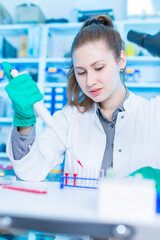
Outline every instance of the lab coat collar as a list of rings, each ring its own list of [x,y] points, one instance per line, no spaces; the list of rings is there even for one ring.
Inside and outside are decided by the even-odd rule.
[[[126,113],[129,112],[134,111],[132,110],[136,107],[137,103],[137,99],[134,93],[130,91],[130,95],[129,96],[124,103],[124,109]]]
[[[128,97],[124,102],[123,105],[124,109],[123,114],[126,114],[132,111],[134,111],[132,110],[136,107],[137,103],[137,98],[134,93],[130,91],[130,93]],[[97,110],[97,103],[94,103],[93,106],[93,110],[97,116],[96,112]]]

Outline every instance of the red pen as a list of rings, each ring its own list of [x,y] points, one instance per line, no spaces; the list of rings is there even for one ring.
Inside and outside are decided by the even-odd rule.
[[[45,190],[41,190],[28,188],[20,187],[12,185],[2,185],[2,188],[7,189],[20,191],[34,193],[41,194],[45,194],[48,192]]]

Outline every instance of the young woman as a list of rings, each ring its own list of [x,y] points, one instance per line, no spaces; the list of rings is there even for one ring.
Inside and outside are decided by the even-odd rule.
[[[76,36],[73,42],[71,50],[71,65],[68,77],[68,86],[67,90],[68,98],[68,103],[62,110],[55,113],[53,117],[54,126],[61,137],[60,139],[54,131],[47,127],[40,136],[36,136],[34,125],[36,121],[33,111],[33,104],[37,101],[41,100],[42,96],[33,80],[28,76],[24,74],[17,77],[11,80],[6,88],[8,94],[12,101],[15,112],[14,117],[14,127],[8,143],[7,152],[16,173],[18,177],[24,180],[36,181],[43,180],[52,169],[57,165],[63,162],[65,156],[65,168],[75,168],[80,167],[75,160],[75,154],[83,167],[89,169],[103,169],[106,171],[109,167],[113,167],[115,173],[122,176],[126,176],[136,170],[146,166],[160,169],[160,150],[159,146],[160,140],[160,98],[147,100],[135,95],[126,88],[123,82],[122,76],[126,65],[126,56],[124,50],[124,44],[118,32],[114,28],[111,19],[107,16],[99,16],[85,22],[82,28]],[[11,68],[3,65],[9,79],[11,79],[9,70]],[[66,150],[66,145],[69,146],[72,151]]]

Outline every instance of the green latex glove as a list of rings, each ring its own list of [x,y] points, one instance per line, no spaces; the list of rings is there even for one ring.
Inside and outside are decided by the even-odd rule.
[[[147,179],[151,179],[155,181],[156,185],[156,190],[159,194],[160,192],[160,169],[156,169],[148,166],[146,167],[144,167],[137,170],[130,174],[129,176],[134,176],[138,174],[140,174],[144,177],[143,178]]]
[[[12,77],[10,73],[11,69],[12,69],[10,64],[6,62],[5,61],[2,65],[7,77],[9,81],[9,83],[5,88],[10,99],[11,99],[13,106],[14,111],[13,122],[15,126],[20,127],[27,127],[31,126],[36,123],[36,117],[34,113],[33,108],[34,103],[43,99],[43,96],[40,92],[37,86],[37,85],[29,75],[25,74],[20,75],[14,78]]]

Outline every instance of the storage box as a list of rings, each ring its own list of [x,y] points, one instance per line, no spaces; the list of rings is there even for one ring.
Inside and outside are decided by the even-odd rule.
[[[45,17],[40,8],[37,6],[33,4],[31,4],[28,6],[27,4],[24,4],[17,6],[15,10],[15,22],[18,23],[44,23],[45,21]]]

